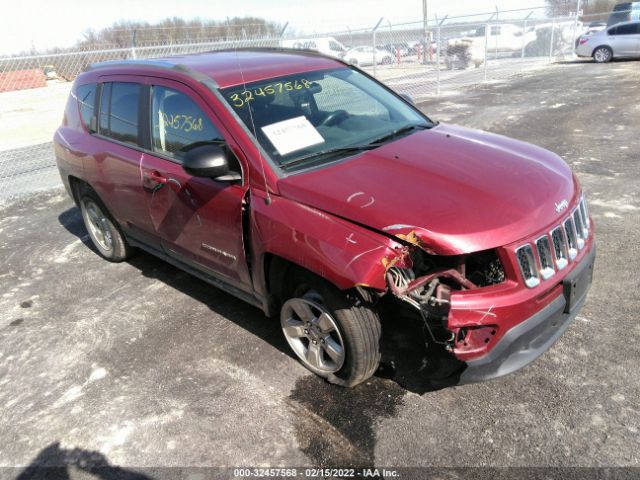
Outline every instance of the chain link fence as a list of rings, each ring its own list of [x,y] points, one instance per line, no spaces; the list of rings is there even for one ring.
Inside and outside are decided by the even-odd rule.
[[[0,164],[0,203],[6,203],[37,190],[60,185],[51,143],[53,133],[59,123],[72,81],[91,64],[109,60],[144,59],[233,48],[264,47],[308,48],[339,57],[365,70],[398,92],[409,95],[419,102],[423,98],[507,78],[515,74],[545,65],[557,60],[572,58],[577,39],[586,32],[589,19],[570,12],[560,17],[548,18],[544,8],[496,12],[471,16],[432,18],[428,23],[416,22],[393,24],[382,19],[371,27],[310,35],[287,34],[286,26],[279,34],[246,36],[236,39],[201,39],[187,43],[136,44],[134,38],[130,47],[0,58]],[[593,19],[603,19],[601,14]]]

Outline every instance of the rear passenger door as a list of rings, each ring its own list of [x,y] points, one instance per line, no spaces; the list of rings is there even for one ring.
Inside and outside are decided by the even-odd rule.
[[[142,156],[145,142],[145,137],[142,119],[144,107],[142,100],[143,86],[140,81],[142,77],[115,75],[100,77],[99,89],[99,110],[94,135],[96,141],[91,143],[92,153],[84,162],[89,182],[96,191],[120,224],[127,232],[150,243],[154,242],[153,230],[148,213],[144,203],[145,193],[140,182],[140,160]]]
[[[238,163],[231,163],[231,169],[242,174],[242,152],[231,137],[226,133],[209,106],[190,88],[180,83],[162,79],[149,79],[149,101],[150,151],[143,155],[140,167],[142,185],[145,192],[145,201],[154,230],[165,252],[182,262],[210,274],[215,275],[243,290],[250,291],[250,280],[243,242],[242,213],[244,197],[247,190],[247,178],[232,183],[216,181],[210,178],[192,177],[182,169],[182,159],[185,149],[196,142],[212,142],[225,145],[232,157],[237,159]]]
[[[609,36],[614,52],[614,56],[619,56],[632,57],[640,54],[640,22],[634,23],[620,25],[609,30]]]

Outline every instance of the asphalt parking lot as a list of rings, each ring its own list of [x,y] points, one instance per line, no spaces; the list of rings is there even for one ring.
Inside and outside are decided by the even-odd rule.
[[[584,309],[560,341],[533,365],[513,375],[489,382],[435,390],[421,380],[414,355],[389,354],[381,371],[367,383],[352,390],[333,387],[310,374],[288,352],[277,321],[268,319],[258,310],[142,252],[125,264],[107,264],[92,250],[79,213],[65,193],[56,189],[0,210],[0,466],[18,467],[11,475],[30,465],[99,463],[136,471],[146,467],[207,466],[492,466],[640,466],[640,326],[638,322],[640,279],[637,260],[640,256],[640,135],[640,62],[617,62],[605,65],[578,62],[552,66],[504,83],[491,84],[460,94],[435,98],[419,105],[435,119],[483,129],[535,143],[559,153],[574,169],[585,189],[597,230],[598,255],[593,285]],[[417,347],[411,334],[391,325],[386,350],[406,353]]]

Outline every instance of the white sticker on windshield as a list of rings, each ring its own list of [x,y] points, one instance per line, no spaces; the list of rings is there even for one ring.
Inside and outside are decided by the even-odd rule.
[[[321,143],[325,141],[321,135],[305,116],[300,116],[294,118],[264,126],[262,130],[281,155],[285,155],[291,152],[307,147]]]

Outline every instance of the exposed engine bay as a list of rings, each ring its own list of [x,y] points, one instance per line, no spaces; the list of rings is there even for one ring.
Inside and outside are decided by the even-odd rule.
[[[468,338],[472,334],[471,329],[462,328],[455,330],[449,329],[448,320],[452,291],[475,289],[500,283],[505,280],[504,270],[495,250],[490,250],[462,256],[442,256],[432,255],[419,248],[414,248],[409,253],[411,268],[392,266],[387,270],[386,277],[391,294],[417,311],[422,319],[425,333],[425,341],[442,346],[451,353],[455,348],[463,348],[468,345]]]

